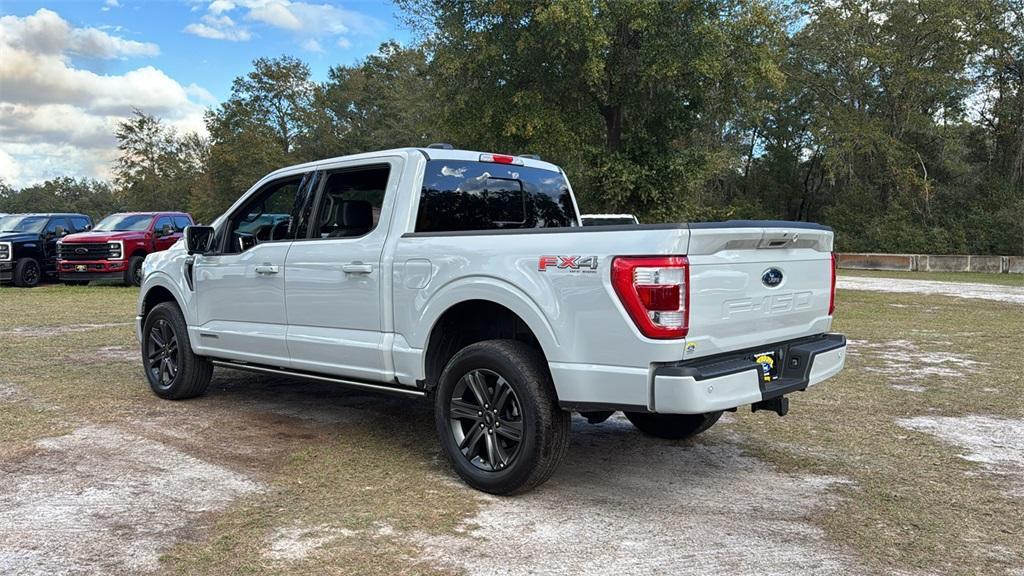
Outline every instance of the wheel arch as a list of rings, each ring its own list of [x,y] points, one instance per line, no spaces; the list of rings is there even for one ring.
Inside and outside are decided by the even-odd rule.
[[[495,339],[510,339],[523,342],[534,348],[547,360],[548,356],[542,339],[553,341],[541,330],[539,338],[535,318],[532,326],[528,318],[502,303],[486,298],[472,298],[451,303],[433,321],[426,341],[423,357],[423,371],[425,388],[431,389],[435,387],[444,368],[458,351],[473,343]]]
[[[184,314],[184,307],[171,290],[164,286],[160,285],[155,285],[147,290],[140,301],[140,316],[145,318],[152,309],[159,304],[166,302],[174,302]]]

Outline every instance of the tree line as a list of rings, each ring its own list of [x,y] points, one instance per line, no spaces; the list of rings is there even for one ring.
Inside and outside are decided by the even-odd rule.
[[[405,46],[390,41],[357,65],[332,67],[324,81],[313,81],[308,65],[293,56],[257,59],[250,71],[234,80],[230,98],[206,113],[207,137],[175,133],[160,119],[139,110],[117,130],[120,153],[111,183],[60,179],[18,191],[0,186],[0,212],[54,206],[101,212],[116,209],[188,209],[201,221],[210,221],[266,172],[289,164],[376,149],[449,142],[458,147],[509,153],[535,153],[565,168],[584,212],[630,212],[645,222],[754,218],[820,221],[836,228],[839,249],[851,251],[1024,254],[1024,0],[808,0],[796,3],[761,0],[699,0],[681,3],[628,0],[399,0],[399,4],[417,40]]]

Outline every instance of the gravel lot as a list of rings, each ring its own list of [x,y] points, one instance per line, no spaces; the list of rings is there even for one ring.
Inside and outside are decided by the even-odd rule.
[[[960,298],[988,300],[1024,304],[1024,287],[968,282],[955,282],[901,279],[874,277],[844,276],[840,274],[837,280],[837,288],[845,290],[861,290],[896,293],[955,296]]]
[[[970,286],[970,303],[934,295],[906,295],[904,281],[857,277],[857,291],[840,293],[839,328],[852,338],[848,371],[819,389],[796,395],[788,418],[740,410],[694,441],[672,442],[642,436],[621,415],[596,426],[574,417],[570,456],[549,483],[520,498],[494,498],[467,489],[450,473],[436,446],[428,404],[219,369],[209,395],[191,402],[160,402],[148,392],[135,361],[131,325],[112,320],[131,313],[132,291],[68,291],[82,302],[78,315],[47,324],[30,299],[58,300],[62,288],[10,292],[15,313],[0,322],[0,570],[0,574],[465,574],[469,575],[584,574],[1024,574],[1024,497],[1024,437],[1024,358],[1004,355],[1005,339],[1024,339],[1024,312],[1011,289]]]

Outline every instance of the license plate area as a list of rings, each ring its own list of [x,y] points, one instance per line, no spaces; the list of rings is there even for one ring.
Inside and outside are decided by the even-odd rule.
[[[752,355],[752,360],[759,365],[759,374],[761,382],[768,383],[777,380],[780,374],[778,356],[775,351],[758,352]]]
[[[89,269],[87,265],[76,265],[75,268],[76,272],[85,272]]]

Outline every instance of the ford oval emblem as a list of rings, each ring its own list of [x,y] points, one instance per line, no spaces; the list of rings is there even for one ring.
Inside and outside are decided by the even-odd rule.
[[[783,280],[783,274],[781,270],[773,267],[764,272],[761,278],[763,284],[769,288],[774,288],[780,285]]]
[[[88,253],[88,249],[86,248],[77,248],[75,251],[76,254],[86,254]]]

